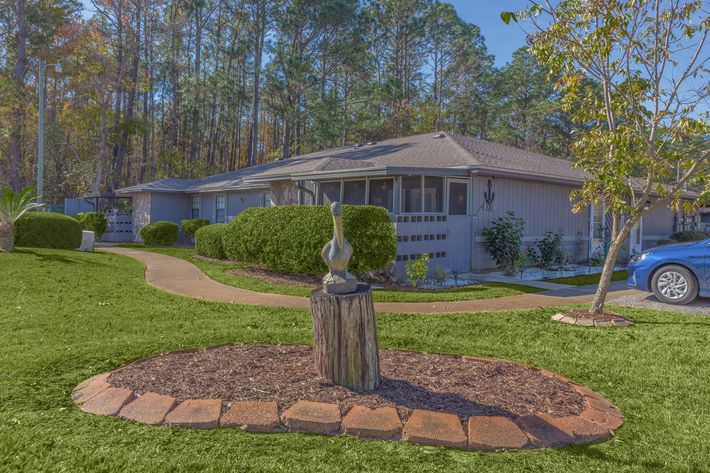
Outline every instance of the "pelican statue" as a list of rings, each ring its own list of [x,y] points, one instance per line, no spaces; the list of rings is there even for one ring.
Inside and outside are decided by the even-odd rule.
[[[323,259],[329,269],[329,273],[323,278],[323,289],[326,294],[343,294],[355,291],[357,288],[357,278],[348,272],[348,264],[353,252],[351,244],[345,239],[342,222],[342,208],[340,202],[333,202],[331,205],[331,212],[334,226],[333,237],[324,247],[321,253]]]

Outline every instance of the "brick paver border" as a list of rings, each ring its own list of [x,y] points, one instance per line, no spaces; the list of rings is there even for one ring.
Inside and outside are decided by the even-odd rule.
[[[579,415],[556,418],[546,413],[540,413],[512,418],[500,416],[471,416],[465,424],[453,413],[416,410],[403,423],[395,407],[370,408],[357,405],[341,415],[338,405],[301,401],[285,407],[279,416],[276,402],[240,401],[228,404],[218,399],[190,399],[180,403],[171,397],[152,392],[137,393],[110,385],[110,372],[95,376],[79,384],[72,392],[72,399],[86,413],[119,417],[141,423],[179,427],[205,428],[234,427],[253,432],[301,432],[330,435],[344,435],[372,439],[399,440],[422,444],[490,451],[550,448],[591,443],[608,439],[624,423],[624,416],[616,406],[599,394],[556,373],[540,369],[542,375],[552,377],[567,383],[584,398],[585,408]],[[462,360],[479,358],[463,356]]]

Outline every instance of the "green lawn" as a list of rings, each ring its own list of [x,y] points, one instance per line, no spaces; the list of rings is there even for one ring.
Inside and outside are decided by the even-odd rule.
[[[586,274],[584,275],[555,278],[545,280],[546,282],[550,282],[579,286],[589,285],[598,283],[600,279],[600,274]],[[621,281],[626,280],[628,276],[626,270],[613,271],[612,277],[612,281]]]
[[[403,471],[492,472],[524,471],[535,472],[706,472],[710,463],[710,318],[618,308],[613,310],[636,319],[636,326],[622,329],[591,329],[549,322],[549,317],[559,309],[467,314],[378,314],[378,334],[382,347],[505,358],[553,370],[588,386],[614,401],[626,415],[626,422],[612,440],[600,444],[537,452],[485,453],[384,442],[300,434],[252,434],[228,429],[206,431],[145,426],[113,418],[97,417],[81,413],[70,399],[71,388],[90,376],[159,352],[234,342],[309,343],[312,335],[308,311],[272,309],[194,300],[166,293],[145,284],[142,263],[117,255],[66,251],[21,249],[13,254],[0,254],[0,471],[112,471],[205,471],[392,472]]]
[[[118,246],[134,248],[165,254],[181,258],[192,263],[201,269],[208,277],[221,283],[254,291],[308,297],[312,289],[300,286],[267,282],[257,278],[226,272],[232,269],[244,268],[244,263],[210,261],[193,257],[195,253],[193,249],[181,248],[146,247],[142,245],[130,244],[123,244]],[[436,302],[493,298],[539,292],[543,289],[518,284],[502,283],[488,283],[479,285],[437,290],[396,290],[382,289],[373,291],[373,300],[379,302]]]

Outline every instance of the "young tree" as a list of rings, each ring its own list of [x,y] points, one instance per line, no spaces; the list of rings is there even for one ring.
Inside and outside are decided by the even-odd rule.
[[[676,209],[689,203],[682,199],[691,189],[699,193],[698,203],[710,196],[710,155],[707,101],[709,93],[707,39],[710,22],[707,3],[702,1],[666,0],[563,0],[555,3],[546,0],[539,2],[533,1],[527,9],[517,13],[505,12],[500,15],[503,20],[522,20],[531,28],[529,41],[532,53],[549,67],[563,93],[566,105],[574,105],[575,121],[592,125],[577,138],[574,146],[577,162],[590,176],[574,195],[576,211],[581,211],[590,205],[603,206],[612,218],[611,241],[598,288],[590,310],[592,314],[602,314],[615,262],[622,244],[643,215],[660,206],[667,206]],[[589,77],[600,84],[601,93],[595,94],[579,86]]]

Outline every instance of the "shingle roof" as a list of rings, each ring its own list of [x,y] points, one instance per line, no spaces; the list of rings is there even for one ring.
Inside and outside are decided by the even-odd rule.
[[[215,190],[249,188],[271,180],[302,176],[315,177],[340,172],[378,170],[382,171],[408,169],[455,169],[468,172],[508,172],[527,177],[580,181],[586,176],[583,171],[572,167],[571,162],[483,140],[455,134],[429,133],[386,140],[381,142],[362,145],[353,145],[324,150],[205,178],[200,180],[188,179],[167,179],[121,189],[116,192],[125,193],[152,191],[194,192]]]

